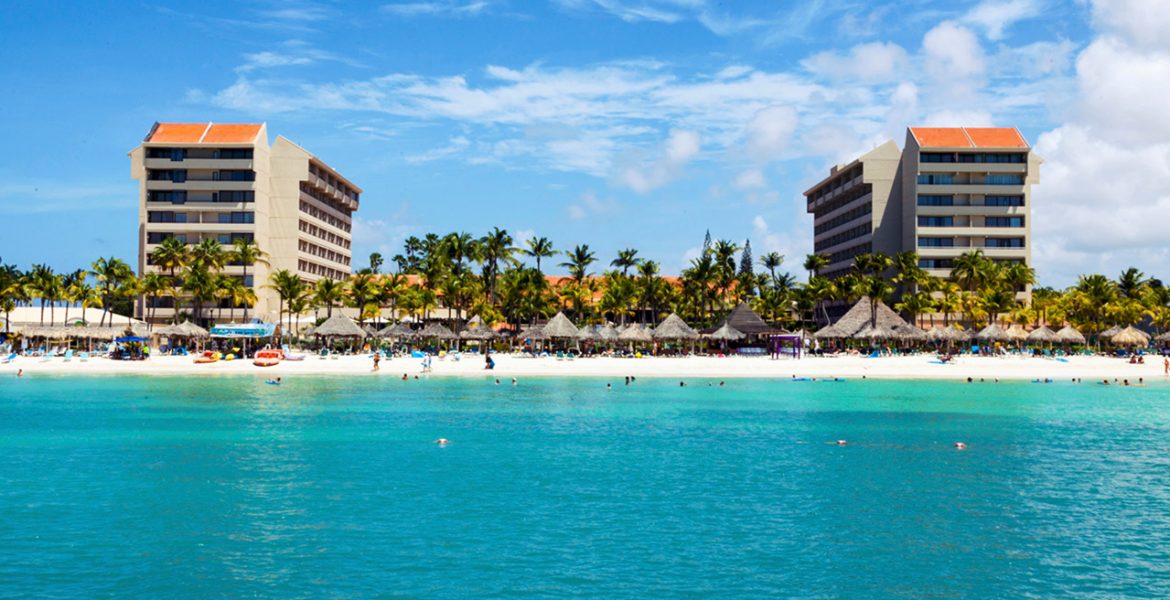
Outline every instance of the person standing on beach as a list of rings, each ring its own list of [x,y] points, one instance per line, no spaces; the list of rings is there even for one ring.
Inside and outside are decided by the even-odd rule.
[[[377,373],[380,369],[380,353],[376,351],[373,355],[373,371]]]
[[[1164,370],[1164,376],[1170,376],[1170,357],[1166,357],[1168,358],[1164,358],[1164,364],[1163,362]]]

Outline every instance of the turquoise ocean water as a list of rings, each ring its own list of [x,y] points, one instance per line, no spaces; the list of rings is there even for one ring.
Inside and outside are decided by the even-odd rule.
[[[730,381],[722,388],[704,381],[644,380],[606,392],[602,379],[532,379],[498,387],[487,380],[293,377],[277,388],[257,378],[39,377],[0,381],[0,596],[59,597],[483,597],[761,597],[959,598],[1170,597],[1170,385],[1125,389],[1088,384]]]

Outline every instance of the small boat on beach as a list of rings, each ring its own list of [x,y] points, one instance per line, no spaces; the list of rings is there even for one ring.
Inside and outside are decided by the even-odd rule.
[[[262,367],[270,367],[279,364],[283,358],[283,352],[280,350],[261,350],[256,353],[253,363],[254,365]]]
[[[222,355],[218,352],[206,351],[194,359],[194,363],[199,364],[213,363],[219,361]]]

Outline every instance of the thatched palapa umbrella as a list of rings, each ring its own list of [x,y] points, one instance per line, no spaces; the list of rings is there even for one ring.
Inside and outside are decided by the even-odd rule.
[[[596,341],[600,340],[600,329],[594,325],[584,325],[579,328],[578,339],[581,341]]]
[[[897,331],[892,328],[880,323],[875,327],[868,323],[852,335],[853,339],[872,340],[883,340],[896,339],[898,335]]]
[[[984,342],[1005,342],[1010,340],[1010,338],[1006,331],[1002,329],[997,323],[992,323],[976,334],[977,339]]]
[[[621,335],[612,323],[607,323],[599,330],[598,334],[601,340],[610,342],[617,341]]]
[[[424,339],[449,340],[457,339],[459,337],[450,330],[438,322],[432,322],[418,332],[417,337]]]
[[[459,337],[464,340],[475,341],[489,341],[495,339],[497,336],[496,332],[487,326],[480,326],[467,329],[459,333]]]
[[[1059,330],[1057,334],[1061,343],[1074,344],[1086,344],[1086,338],[1076,329],[1070,325],[1068,325]]]
[[[1149,344],[1150,339],[1148,335],[1132,326],[1128,326],[1111,337],[1110,340],[1111,344],[1122,346],[1144,346]]]
[[[1031,342],[1042,343],[1057,343],[1061,341],[1060,336],[1054,331],[1044,325],[1038,327],[1028,334],[1027,340]]]
[[[1013,324],[1005,332],[1010,341],[1020,342],[1026,340],[1028,336],[1028,332],[1021,326],[1018,324]]]
[[[1118,326],[1113,326],[1097,334],[1099,338],[1104,340],[1108,340],[1117,334],[1123,329]]]
[[[747,335],[765,335],[778,332],[778,329],[769,325],[754,311],[750,307],[746,302],[740,302],[728,315],[724,321],[724,324],[728,324],[737,330]]]
[[[1161,334],[1154,338],[1155,341],[1162,342],[1170,342],[1170,330]]]
[[[843,339],[850,336],[835,325],[828,325],[813,333],[813,337],[816,339]]]
[[[722,341],[737,341],[744,338],[745,334],[737,330],[728,323],[725,322],[723,325],[710,334],[707,335],[708,339]]]
[[[941,342],[956,343],[965,343],[971,339],[970,334],[954,325],[932,329],[933,339]]]
[[[365,337],[377,337],[378,330],[371,325],[367,323],[362,324],[360,328],[365,332]]]
[[[928,333],[919,328],[910,324],[904,325],[897,325],[892,328],[897,335],[897,339],[905,341],[924,341],[928,339]]]
[[[365,338],[366,332],[361,328],[351,319],[343,314],[339,312],[315,327],[313,335],[324,338],[348,337],[357,338]]]
[[[676,313],[672,313],[652,331],[653,340],[676,341],[685,340],[692,341],[699,338],[699,334],[684,321]]]
[[[628,326],[625,330],[621,332],[618,339],[622,341],[633,343],[650,343],[653,339],[652,333],[636,323]]]
[[[386,327],[377,332],[376,336],[385,339],[405,339],[413,337],[416,333],[408,324],[400,322]]]
[[[549,339],[577,339],[579,334],[577,327],[565,316],[563,312],[559,312],[543,326],[542,331]]]

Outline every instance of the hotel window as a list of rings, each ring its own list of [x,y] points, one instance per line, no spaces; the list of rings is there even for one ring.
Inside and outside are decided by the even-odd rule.
[[[948,185],[953,184],[953,175],[949,174],[919,174],[917,180],[917,184],[928,185]]]
[[[167,232],[149,232],[147,235],[147,243],[152,244],[156,244],[160,243],[164,240],[172,237],[176,237],[173,233]]]
[[[250,224],[254,222],[254,213],[250,212],[232,212],[228,213],[218,213],[218,222],[222,224]]]
[[[919,259],[919,267],[926,269],[950,269],[953,265],[953,259]]]
[[[1022,153],[974,153],[970,154],[959,154],[959,162],[966,163],[998,163],[1021,164],[1026,163],[1026,154]]]
[[[1024,238],[986,238],[985,248],[1024,248]]]
[[[954,203],[954,197],[950,195],[919,195],[917,203],[920,206],[952,206]]]
[[[1022,185],[1024,182],[1022,175],[1004,174],[988,174],[985,178],[984,183],[988,185]]]
[[[147,202],[167,202],[175,204],[184,204],[187,200],[187,192],[184,190],[176,190],[172,191],[148,191]]]
[[[212,194],[212,202],[233,203],[245,203],[254,201],[254,192],[250,191],[221,191]]]
[[[216,173],[219,181],[255,181],[255,172],[250,170],[221,170]]]
[[[951,163],[955,162],[955,155],[951,153],[924,152],[920,154],[920,162],[927,163]]]
[[[179,213],[168,211],[148,211],[148,222],[155,223],[187,223],[187,213]]]
[[[1012,196],[993,195],[985,196],[984,206],[1011,207],[1020,207],[1024,206],[1024,197],[1016,195]]]
[[[954,247],[954,238],[946,237],[920,237],[918,240],[919,247]]]
[[[918,216],[918,226],[923,227],[954,227],[954,218],[951,216]]]
[[[1024,227],[1024,218],[1021,216],[1012,216],[1008,217],[985,217],[985,227],[996,227],[1017,228]]]
[[[175,183],[182,183],[186,182],[187,178],[187,171],[182,169],[177,169],[171,171],[172,176],[171,181]]]
[[[220,159],[249,159],[253,158],[253,150],[248,148],[235,149],[231,148],[227,148],[225,149],[220,149],[216,151],[216,157]]]

